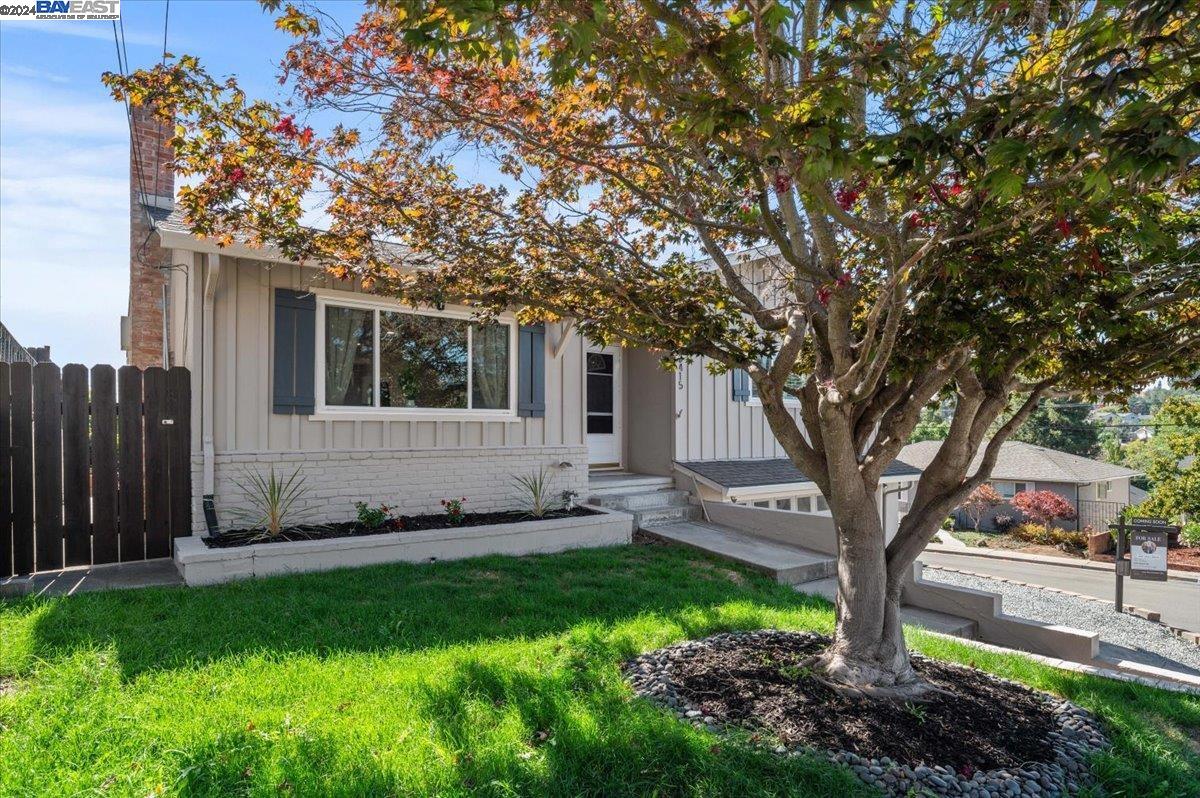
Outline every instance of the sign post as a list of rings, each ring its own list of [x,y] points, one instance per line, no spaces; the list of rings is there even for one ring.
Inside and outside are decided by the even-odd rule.
[[[1117,535],[1116,548],[1116,569],[1115,603],[1118,614],[1124,612],[1123,581],[1125,576],[1142,580],[1166,581],[1168,577],[1167,559],[1169,535],[1179,533],[1179,527],[1170,524],[1166,519],[1147,517],[1132,517],[1127,521],[1122,517],[1115,526]],[[1126,561],[1125,554],[1127,546],[1131,557]]]

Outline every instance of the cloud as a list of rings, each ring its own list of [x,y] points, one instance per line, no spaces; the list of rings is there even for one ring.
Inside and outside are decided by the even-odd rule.
[[[22,343],[32,346],[50,344],[56,362],[121,363],[124,359],[119,347],[118,318],[127,311],[129,232],[128,129],[122,107],[80,87],[47,83],[35,84],[20,76],[6,77],[0,113],[0,135],[5,143],[0,153],[0,316]]]
[[[26,33],[37,33],[49,35],[67,36],[110,41],[115,40],[111,22],[59,20],[9,20],[4,23],[5,31],[16,31]],[[143,46],[162,48],[162,34],[157,35],[126,29],[124,33],[125,46]]]
[[[34,69],[22,65],[4,64],[0,66],[0,72],[20,77],[43,81],[49,81],[55,83],[67,83],[72,81],[66,76]]]

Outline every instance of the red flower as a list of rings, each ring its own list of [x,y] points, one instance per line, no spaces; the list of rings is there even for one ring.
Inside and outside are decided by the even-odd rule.
[[[956,182],[948,187],[947,193],[952,197],[956,197],[965,191],[965,187],[960,183]]]

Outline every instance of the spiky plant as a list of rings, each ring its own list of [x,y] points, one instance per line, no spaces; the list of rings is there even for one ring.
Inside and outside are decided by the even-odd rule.
[[[543,466],[535,472],[525,475],[515,476],[514,481],[520,490],[523,508],[527,514],[535,518],[542,518],[549,512],[557,508],[558,504],[551,498],[552,494],[551,487],[554,475]]]
[[[266,476],[247,468],[240,486],[249,506],[235,509],[232,514],[252,529],[261,531],[265,536],[276,537],[295,520],[294,506],[307,492],[299,465],[290,476],[278,478],[272,465]]]

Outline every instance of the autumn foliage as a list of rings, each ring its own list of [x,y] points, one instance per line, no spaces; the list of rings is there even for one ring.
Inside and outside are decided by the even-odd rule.
[[[1043,526],[1048,526],[1057,520],[1067,520],[1074,519],[1077,514],[1072,504],[1059,494],[1048,490],[1019,491],[1011,501],[1012,505],[1024,515],[1026,519]]]
[[[987,480],[1001,444],[1047,394],[1116,395],[1157,376],[1193,379],[1200,345],[1200,269],[1196,268],[1200,35],[1197,5],[1177,2],[884,4],[813,0],[504,0],[373,3],[348,31],[310,7],[281,9],[278,26],[295,37],[280,66],[290,105],[252,99],[187,56],[132,76],[106,75],[117,98],[156,106],[176,127],[177,166],[190,179],[178,198],[195,232],[223,243],[243,238],[413,303],[467,305],[483,317],[517,307],[523,320],[568,321],[592,340],[655,349],[668,367],[700,356],[715,373],[741,368],[752,378],[773,436],[828,499],[841,543],[839,618],[834,644],[821,663],[833,680],[875,688],[915,686],[898,617],[898,598],[913,561],[948,513]],[[941,450],[925,470],[898,532],[887,545],[874,504],[881,477],[918,422],[922,406],[953,397],[957,409]],[[401,241],[414,253],[401,261],[381,240]]]

